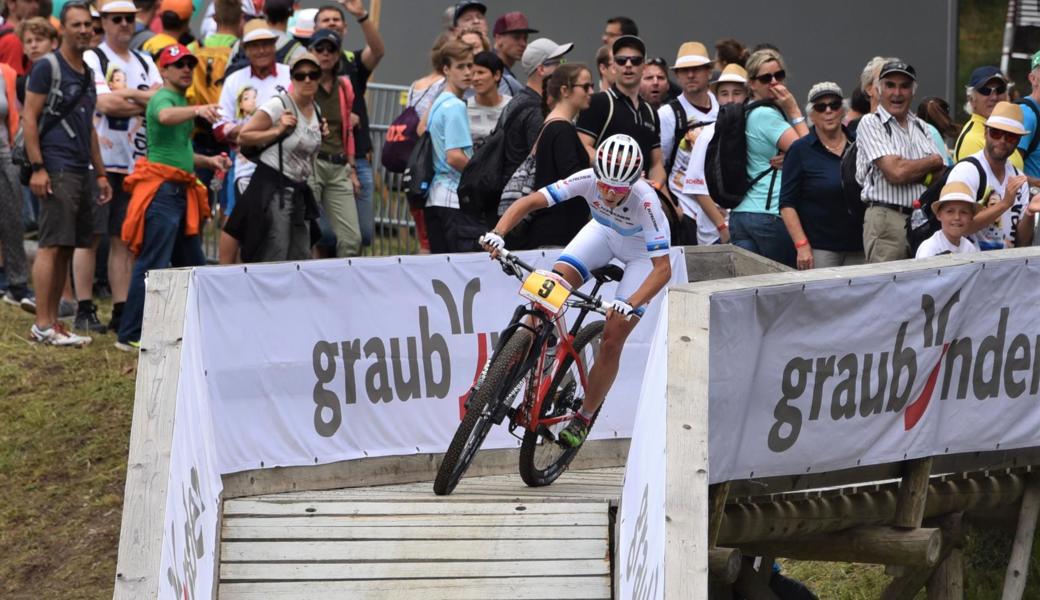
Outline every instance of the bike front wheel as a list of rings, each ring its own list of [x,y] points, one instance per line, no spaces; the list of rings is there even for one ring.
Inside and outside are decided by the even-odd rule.
[[[520,450],[519,471],[523,481],[529,486],[536,487],[550,485],[566,470],[580,449],[565,447],[535,431],[527,430],[524,435]],[[587,393],[573,356],[569,354],[563,360],[542,401],[540,418],[558,417],[579,409]],[[584,326],[575,337],[573,344],[574,351],[581,357],[586,369],[590,368],[598,351],[605,321],[597,321]],[[566,426],[567,420],[550,427],[554,438]],[[598,415],[598,410],[590,425],[590,430]]]
[[[494,355],[484,377],[468,399],[468,409],[453,438],[441,462],[434,484],[434,492],[438,495],[446,495],[452,492],[471,463],[494,423],[494,413],[525,374],[519,370],[529,350],[534,335],[526,329],[518,329],[510,337],[499,352]]]

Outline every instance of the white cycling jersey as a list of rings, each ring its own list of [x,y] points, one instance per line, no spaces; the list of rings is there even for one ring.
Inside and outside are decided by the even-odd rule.
[[[595,223],[623,237],[642,236],[648,257],[666,256],[669,252],[670,242],[670,230],[655,190],[645,180],[638,180],[632,188],[627,198],[614,208],[610,208],[603,201],[596,184],[596,178],[591,167],[539,190],[551,206],[579,196],[584,198],[588,204]]]

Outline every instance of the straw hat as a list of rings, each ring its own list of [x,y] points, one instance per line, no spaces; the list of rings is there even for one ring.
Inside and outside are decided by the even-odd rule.
[[[949,182],[942,188],[939,198],[933,202],[933,212],[937,212],[943,203],[956,202],[967,202],[972,208],[973,213],[977,212],[981,207],[976,201],[975,195],[972,189],[964,182]]]
[[[748,74],[746,70],[738,64],[732,63],[726,66],[716,80],[712,82],[712,85],[729,82],[730,83],[737,83],[746,85],[748,80]]]
[[[988,127],[998,129],[1019,135],[1026,135],[1030,132],[1024,128],[1023,119],[1023,114],[1021,108],[1015,104],[1005,101],[1001,101],[996,104],[990,116],[984,124]]]
[[[102,14],[137,13],[138,10],[134,3],[130,0],[107,0],[100,3],[99,12]]]
[[[711,63],[706,46],[699,42],[692,41],[683,43],[679,49],[675,63],[671,68],[674,70],[697,67]]]
[[[267,40],[274,40],[278,39],[278,35],[270,29],[266,21],[262,19],[254,19],[247,22],[244,28],[243,35],[241,41],[244,44],[252,42]]]

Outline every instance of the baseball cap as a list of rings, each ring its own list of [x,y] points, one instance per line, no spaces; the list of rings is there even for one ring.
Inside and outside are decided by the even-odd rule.
[[[160,10],[160,14],[167,11],[176,13],[175,14],[183,21],[191,18],[194,8],[191,0],[162,0]]]
[[[885,63],[880,70],[878,77],[879,80],[884,78],[889,75],[899,73],[906,75],[916,82],[917,78],[915,69],[907,63],[902,61],[891,61]]]
[[[833,95],[843,98],[843,93],[841,87],[837,84],[833,82],[821,82],[812,86],[808,94],[808,102],[811,103],[824,96]]]
[[[982,207],[976,202],[975,195],[969,185],[963,182],[955,181],[945,184],[941,190],[939,198],[932,203],[937,209],[942,203],[951,202],[966,202],[971,206],[973,212],[977,212]]]
[[[1012,102],[1002,101],[996,104],[991,114],[987,119],[985,123],[986,127],[998,129],[1019,135],[1026,135],[1030,132],[1024,128],[1023,120],[1023,114],[1021,108]]]
[[[521,33],[536,33],[539,31],[530,28],[527,17],[521,12],[515,11],[506,13],[499,17],[495,22],[493,29],[493,35],[497,35],[514,32]]]
[[[303,39],[310,39],[314,33],[315,25],[315,20],[319,9],[311,8],[298,11],[294,14],[295,19],[293,27],[290,32],[293,36]]]
[[[138,10],[134,3],[130,0],[107,0],[100,3],[99,12],[102,14],[130,13],[137,13]]]
[[[454,10],[452,23],[457,25],[457,22],[462,13],[470,9],[478,9],[481,13],[486,15],[487,9],[486,5],[484,3],[474,0],[462,0],[455,5]]]
[[[568,43],[560,45],[547,38],[538,38],[528,44],[522,55],[521,64],[525,71],[529,74],[533,72],[538,66],[550,60],[561,57],[569,52],[573,49],[573,43]]]
[[[341,48],[341,40],[338,34],[332,29],[325,28],[317,31],[311,37],[308,46],[309,49],[314,49],[320,42],[328,42],[333,44],[337,48]]]
[[[711,63],[706,46],[699,42],[685,42],[679,48],[673,70],[702,66]]]
[[[158,67],[164,68],[185,58],[188,58],[197,65],[198,60],[184,44],[177,43],[166,47],[160,52],[158,59]]]
[[[714,85],[725,82],[738,83],[746,85],[747,83],[748,74],[746,70],[738,64],[734,63],[726,65],[726,66],[716,80],[710,83]]]
[[[243,35],[241,40],[242,44],[264,40],[274,40],[278,39],[278,35],[269,28],[267,22],[262,19],[252,19],[246,23],[243,31]]]
[[[993,78],[999,79],[1007,83],[1008,79],[997,66],[983,66],[975,69],[972,73],[969,80],[969,87],[976,89],[982,86]]]
[[[316,67],[320,69],[320,63],[315,55],[308,51],[299,54],[291,60],[289,66],[291,71],[295,69],[301,62],[310,62]]]
[[[623,48],[637,48],[644,57],[646,54],[646,47],[644,42],[639,37],[631,35],[621,35],[612,43],[612,53],[616,54]]]

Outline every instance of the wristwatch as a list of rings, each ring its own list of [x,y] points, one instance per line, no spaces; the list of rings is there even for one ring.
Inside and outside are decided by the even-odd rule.
[[[30,166],[33,173],[40,171],[44,169],[44,164],[42,163],[31,163]]]

